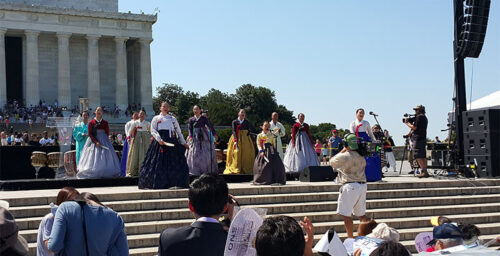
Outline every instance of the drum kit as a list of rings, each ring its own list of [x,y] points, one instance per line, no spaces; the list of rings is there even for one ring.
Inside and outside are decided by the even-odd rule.
[[[35,166],[36,174],[35,172],[36,179],[38,179],[39,171],[41,168],[46,166],[54,169],[56,179],[59,179],[67,177],[73,177],[77,174],[76,161],[76,151],[72,150],[64,153],[58,152],[53,152],[47,153],[39,151],[33,151],[31,158],[31,163],[34,168]]]

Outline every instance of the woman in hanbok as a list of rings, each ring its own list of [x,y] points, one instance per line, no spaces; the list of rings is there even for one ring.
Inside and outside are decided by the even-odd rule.
[[[287,173],[297,173],[301,172],[305,168],[311,166],[319,166],[320,164],[316,153],[314,147],[314,142],[311,135],[308,124],[304,122],[305,116],[302,112],[298,116],[299,121],[292,126],[291,136],[291,140],[287,147],[285,155],[284,160],[285,169]]]
[[[130,145],[127,160],[127,176],[138,176],[141,167],[147,151],[151,141],[151,137],[150,130],[151,126],[150,122],[145,120],[146,116],[146,112],[142,109],[139,113],[139,120],[134,121],[131,125],[129,129],[130,141]]]
[[[276,140],[276,149],[282,161],[283,161],[284,157],[282,142],[281,137],[284,137],[286,134],[284,126],[279,122],[278,121],[278,113],[273,111],[272,116],[272,120],[270,124],[270,129]]]
[[[356,135],[360,141],[371,142],[376,141],[376,137],[374,135],[370,125],[368,121],[363,120],[365,113],[364,109],[361,108],[356,110],[356,118],[350,125],[350,132],[356,134]],[[367,181],[376,181],[381,180],[381,173],[380,158],[376,152],[372,157],[365,157],[366,162],[365,173]]]
[[[186,154],[187,163],[188,165],[190,174],[195,175],[201,175],[205,173],[218,173],[218,168],[213,139],[214,137],[216,141],[217,136],[214,128],[206,116],[202,115],[200,107],[196,105],[193,108],[194,116],[189,119],[188,128],[188,140],[189,148]]]
[[[117,155],[108,137],[109,135],[109,127],[107,121],[102,119],[103,110],[100,106],[95,111],[96,117],[88,123],[88,138],[82,151],[79,163],[77,167],[78,171],[77,176],[79,178],[103,178],[120,177],[120,163]]]
[[[255,130],[252,124],[246,119],[246,113],[244,109],[240,109],[238,114],[238,118],[232,122],[232,135],[230,139],[228,144],[226,165],[226,169],[224,170],[224,174],[253,174],[253,166],[255,158],[255,148],[249,133],[249,129]]]
[[[184,139],[177,119],[169,114],[170,107],[167,102],[163,102],[160,107],[161,113],[153,118],[151,124],[151,134],[154,139],[149,147],[143,162],[139,176],[139,189],[187,188],[188,187],[189,177],[189,170],[185,156],[185,150],[189,148]]]
[[[77,167],[79,162],[79,161],[81,154],[81,153],[88,138],[88,123],[89,115],[88,111],[83,111],[81,115],[82,121],[75,125],[73,132],[73,136],[75,140],[75,148],[76,154],[75,159]]]
[[[133,111],[132,116],[131,114],[132,119],[125,124],[125,138],[122,151],[121,164],[120,166],[121,170],[121,176],[126,176],[127,172],[128,155],[129,149],[129,145],[131,141],[129,131],[130,131],[130,127],[135,121],[139,119],[139,116],[137,111]]]
[[[259,152],[254,164],[253,171],[254,175],[253,184],[256,185],[268,185],[278,183],[284,185],[286,184],[285,168],[281,159],[276,149],[276,140],[274,135],[269,131],[270,125],[266,120],[262,126],[262,132],[258,134],[256,142]]]

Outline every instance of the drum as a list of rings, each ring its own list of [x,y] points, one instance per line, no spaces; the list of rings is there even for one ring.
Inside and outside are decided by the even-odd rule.
[[[66,171],[66,175],[69,176],[73,176],[77,173],[76,162],[76,151],[74,150],[70,151],[68,151],[64,153],[64,167]]]
[[[47,166],[53,168],[57,168],[62,167],[65,165],[60,161],[61,157],[61,152],[52,152],[47,154],[48,161],[47,162]]]
[[[47,161],[47,153],[38,151],[34,151],[33,153],[32,151],[31,162],[32,166],[37,167],[42,167],[46,165]]]

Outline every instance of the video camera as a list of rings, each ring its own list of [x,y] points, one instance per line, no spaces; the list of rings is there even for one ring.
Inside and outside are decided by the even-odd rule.
[[[363,138],[359,138],[358,145],[358,152],[361,156],[368,157],[372,157],[381,150],[382,143],[364,141]]]
[[[403,115],[404,117],[402,120],[403,123],[406,123],[407,122],[411,124],[414,124],[415,120],[415,116],[414,114],[410,114],[406,113]]]

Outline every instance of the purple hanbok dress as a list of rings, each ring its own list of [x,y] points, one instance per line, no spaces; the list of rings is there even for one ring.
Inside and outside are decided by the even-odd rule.
[[[189,121],[188,125],[189,133],[190,145],[189,149],[186,153],[187,165],[188,163],[190,175],[201,175],[205,173],[218,173],[218,168],[213,138],[216,134],[214,127],[210,122],[207,117],[203,116],[196,118],[194,115]]]

